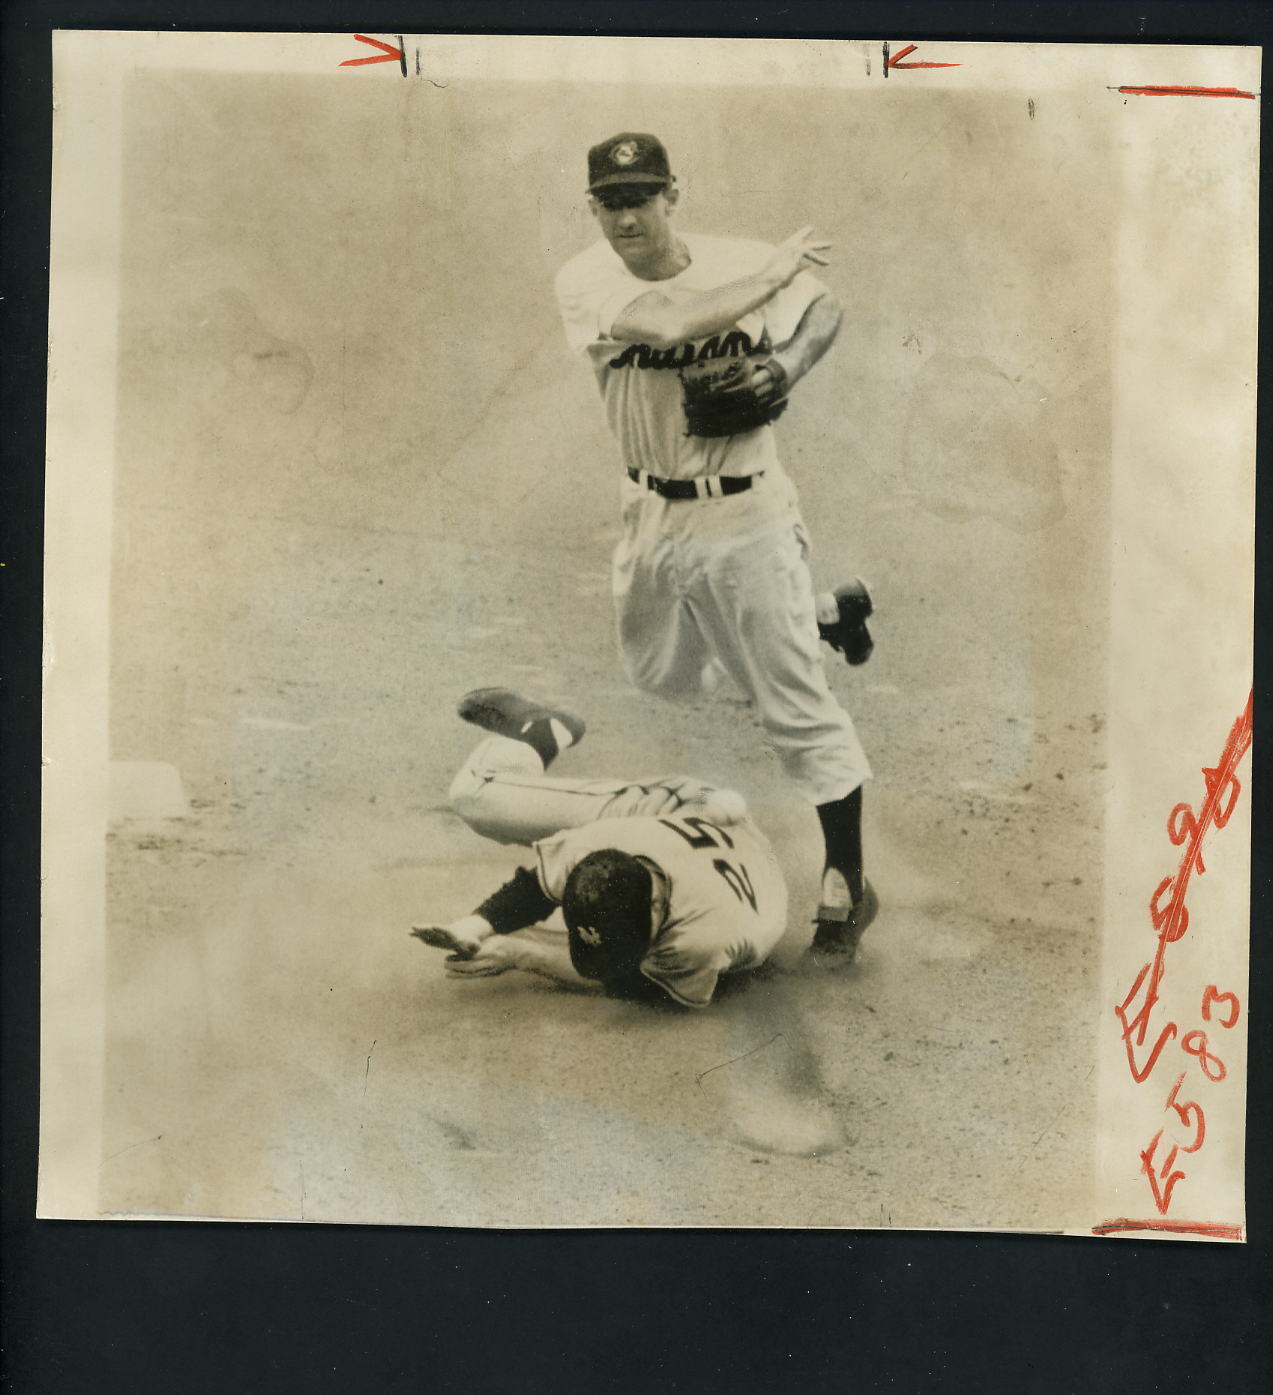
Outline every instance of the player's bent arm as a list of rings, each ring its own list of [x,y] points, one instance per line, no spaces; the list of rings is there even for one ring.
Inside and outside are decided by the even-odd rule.
[[[609,336],[624,342],[646,343],[653,348],[667,348],[729,329],[742,317],[761,306],[805,269],[807,263],[827,265],[822,254],[831,244],[814,239],[811,228],[803,228],[775,248],[767,264],[752,274],[709,290],[653,290],[635,300],[617,315]]]
[[[703,338],[729,329],[746,314],[764,304],[785,284],[762,272],[706,291],[650,291],[627,306],[615,320],[609,337],[623,342],[644,343],[655,349],[668,348],[684,342]]]
[[[786,376],[787,391],[813,367],[834,343],[842,321],[842,311],[838,301],[830,291],[823,287],[822,293],[806,309],[793,335],[783,344],[779,346],[773,355]]]

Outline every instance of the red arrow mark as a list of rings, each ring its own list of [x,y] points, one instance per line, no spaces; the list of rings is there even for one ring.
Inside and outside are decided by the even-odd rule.
[[[381,54],[343,61],[339,66],[358,66],[393,61],[405,63],[405,56],[403,50],[362,34],[355,34],[353,39],[382,50]]]
[[[890,58],[888,54],[888,45],[884,44],[885,70],[886,74],[889,69],[923,69],[946,68],[961,66],[961,64],[923,61],[905,62],[900,61],[917,50],[917,45],[911,44],[906,47]]]
[[[1175,95],[1219,97],[1230,97],[1254,99],[1255,93],[1232,88],[1211,88],[1180,86],[1121,86],[1116,90],[1121,94],[1144,95]]]

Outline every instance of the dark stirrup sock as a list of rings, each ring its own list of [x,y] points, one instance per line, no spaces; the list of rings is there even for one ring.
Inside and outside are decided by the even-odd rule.
[[[862,790],[860,786],[842,799],[817,806],[826,848],[826,866],[837,869],[845,877],[853,903],[857,904],[863,896],[864,884],[861,830]]]

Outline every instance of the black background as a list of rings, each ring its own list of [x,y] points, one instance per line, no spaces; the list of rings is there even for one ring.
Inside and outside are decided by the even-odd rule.
[[[1270,44],[1273,24],[1266,4],[1138,3],[850,3],[593,5],[482,3],[388,7],[277,0],[51,4],[20,0],[3,6],[3,483],[0,487],[0,619],[4,681],[0,694],[0,892],[3,898],[3,1382],[14,1392],[713,1390],[835,1391],[1262,1392],[1273,1389],[1273,1306],[1270,1302],[1270,1119],[1269,782],[1258,717],[1252,790],[1254,830],[1247,1245],[940,1233],[724,1231],[502,1232],[284,1225],[35,1222],[38,1115],[39,711],[43,459],[52,28],[711,35],[936,39]],[[1256,623],[1257,710],[1271,685],[1266,634]],[[1258,548],[1257,616],[1270,610],[1265,546]],[[1259,456],[1267,461],[1269,389],[1261,384]],[[1270,479],[1262,468],[1256,517],[1264,544]],[[1267,362],[1269,303],[1262,295],[1261,366]],[[1269,225],[1269,175],[1264,161],[1260,208]]]

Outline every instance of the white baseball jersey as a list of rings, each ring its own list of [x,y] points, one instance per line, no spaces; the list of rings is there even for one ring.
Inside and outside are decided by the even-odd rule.
[[[641,973],[686,1006],[708,1006],[721,974],[755,967],[765,960],[781,938],[786,926],[787,890],[771,846],[750,819],[724,826],[691,816],[607,818],[580,828],[567,829],[535,844],[544,893],[560,902],[567,878],[579,860],[602,848],[613,848],[654,861],[666,877],[669,895],[668,913],[641,965]]]
[[[770,426],[724,438],[687,436],[678,369],[701,359],[742,356],[783,343],[793,335],[809,305],[822,294],[822,286],[804,271],[759,308],[742,317],[732,330],[660,350],[610,337],[616,318],[633,302],[649,292],[707,291],[759,271],[775,250],[764,242],[682,233],[692,261],[679,275],[650,282],[633,275],[607,241],[601,240],[566,264],[556,276],[556,295],[570,346],[589,355],[603,395],[609,424],[619,443],[625,465],[665,478],[682,479],[719,474],[742,476],[773,468],[778,462]]]

